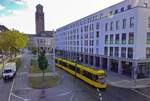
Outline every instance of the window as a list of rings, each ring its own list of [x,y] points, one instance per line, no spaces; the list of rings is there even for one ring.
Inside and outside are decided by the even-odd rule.
[[[113,11],[110,11],[109,13],[110,17],[113,13]]]
[[[147,9],[148,5],[147,3],[146,3],[144,3],[144,7],[146,7]]]
[[[108,44],[108,35],[106,35],[105,38],[105,44]]]
[[[94,40],[91,40],[91,46],[94,46]]]
[[[94,28],[94,27],[92,23],[91,25],[91,29],[93,32]]]
[[[130,44],[134,44],[134,33],[132,32],[129,33],[129,38],[128,43]]]
[[[118,10],[115,10],[115,14],[119,13],[118,12]]]
[[[113,56],[113,47],[110,47],[110,54],[108,55]]]
[[[99,40],[96,40],[96,46],[99,46]]]
[[[128,48],[128,58],[133,58],[133,48]]]
[[[126,56],[126,49],[127,48],[123,47],[121,49],[121,57],[125,58]]]
[[[83,32],[83,28],[81,26],[81,32]]]
[[[99,23],[96,24],[96,28],[98,31],[99,27]]]
[[[79,41],[77,41],[77,45],[79,45]]]
[[[147,44],[150,44],[150,32],[147,32]]]
[[[104,55],[108,55],[108,47],[104,47]]]
[[[106,23],[105,26],[105,31],[108,31],[108,23]]]
[[[147,47],[146,50],[146,58],[150,58],[150,47]]]
[[[110,44],[113,44],[113,35],[110,35]]]
[[[96,38],[99,38],[99,31],[97,31],[96,34]]]
[[[129,5],[128,4],[127,9],[131,9],[132,7],[133,6]]]
[[[116,30],[119,30],[119,21],[120,20],[116,21]]]
[[[122,44],[126,44],[126,33],[122,33]]]
[[[124,11],[124,7],[122,7],[121,10],[122,13]]]
[[[115,44],[119,44],[119,38],[120,40],[119,35],[120,34],[116,34],[115,39]]]
[[[110,28],[111,32],[114,28],[114,22],[111,22]]]
[[[100,53],[99,52],[99,48],[96,48],[96,54]]]
[[[123,24],[122,28],[125,29],[126,27],[126,21],[127,23],[126,19],[123,19]]]
[[[118,57],[119,55],[119,47],[115,47],[115,56]]]
[[[130,28],[133,28],[134,26],[134,17],[130,17]]]
[[[148,17],[148,28],[150,28],[150,17]]]

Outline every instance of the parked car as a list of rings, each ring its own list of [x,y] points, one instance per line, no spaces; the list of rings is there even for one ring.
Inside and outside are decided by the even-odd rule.
[[[4,65],[4,68],[2,74],[2,78],[5,80],[11,79],[15,76],[16,72],[16,63],[8,63]]]

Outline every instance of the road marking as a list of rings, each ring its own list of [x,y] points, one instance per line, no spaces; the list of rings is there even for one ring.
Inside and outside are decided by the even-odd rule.
[[[98,93],[99,91],[99,89],[97,88]]]
[[[22,97],[18,96],[13,93],[12,92],[12,96],[16,97],[17,98],[22,99],[24,101],[33,100],[31,99],[26,99]]]
[[[24,98],[16,95],[13,93],[11,95],[17,98],[24,100]]]
[[[73,93],[70,99],[70,101],[72,101],[74,97],[74,95]]]
[[[12,93],[13,88],[15,83],[15,77],[11,86],[10,93],[9,94],[8,101],[10,101],[10,100]]]
[[[131,81],[127,80],[115,81],[114,82],[109,80],[107,81],[111,83],[112,83],[112,84],[125,82],[129,82]]]
[[[130,89],[133,91],[145,97],[150,99],[150,96],[147,95],[137,90],[134,89]]]
[[[27,88],[23,88],[15,89],[16,90],[32,90],[32,88],[26,87]]]
[[[55,96],[64,96],[70,94],[70,92],[64,92],[66,93],[62,93]]]
[[[99,97],[100,101],[102,101],[102,93],[101,95],[100,91],[98,87],[97,90]]]

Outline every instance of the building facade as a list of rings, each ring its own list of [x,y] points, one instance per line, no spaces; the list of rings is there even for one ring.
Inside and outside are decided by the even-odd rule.
[[[102,68],[111,71],[131,77],[136,78],[141,78],[150,77],[150,20],[150,0],[125,0],[112,6],[102,10],[80,19],[62,27],[57,29],[56,32],[55,37],[56,55],[65,58],[72,60],[80,60],[84,64],[89,65],[92,67]]]

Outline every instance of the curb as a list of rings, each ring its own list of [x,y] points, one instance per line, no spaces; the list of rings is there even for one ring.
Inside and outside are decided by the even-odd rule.
[[[118,84],[108,83],[108,85],[115,87],[128,89],[135,89],[140,88],[138,89],[142,88],[145,88],[150,87],[150,85],[139,85],[127,86],[123,86]]]

